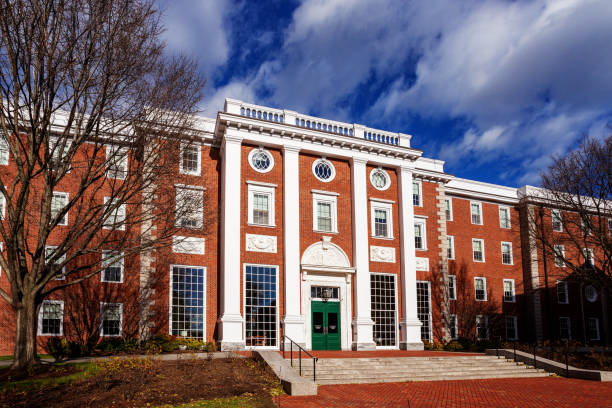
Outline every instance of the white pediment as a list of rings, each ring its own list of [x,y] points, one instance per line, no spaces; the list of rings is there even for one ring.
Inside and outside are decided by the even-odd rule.
[[[331,242],[331,237],[323,237],[322,242],[317,242],[311,245],[305,250],[301,260],[302,265],[314,266],[324,268],[324,267],[339,268],[350,268],[350,260],[344,251],[338,246],[332,243]]]

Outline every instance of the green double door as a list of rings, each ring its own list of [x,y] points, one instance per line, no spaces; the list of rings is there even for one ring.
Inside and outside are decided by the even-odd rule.
[[[312,350],[341,350],[340,329],[340,302],[333,302],[311,301],[312,341]]]

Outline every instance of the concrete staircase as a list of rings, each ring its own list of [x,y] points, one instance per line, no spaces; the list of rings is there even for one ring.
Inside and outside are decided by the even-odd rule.
[[[544,371],[522,363],[515,363],[502,357],[481,355],[476,356],[407,357],[377,358],[325,358],[319,359],[316,365],[316,384],[344,384],[365,383],[450,380],[504,378],[542,377],[551,375]],[[313,364],[312,359],[302,359],[302,376],[313,379]],[[294,358],[294,369],[298,372],[298,361]]]

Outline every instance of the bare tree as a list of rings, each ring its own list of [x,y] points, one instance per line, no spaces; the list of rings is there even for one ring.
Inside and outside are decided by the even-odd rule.
[[[13,368],[20,369],[36,363],[37,314],[43,300],[55,292],[80,283],[100,273],[104,265],[135,254],[144,255],[167,244],[176,230],[174,217],[196,223],[187,216],[203,205],[197,194],[185,194],[184,200],[178,200],[169,176],[178,156],[177,137],[193,137],[193,115],[201,98],[204,81],[192,60],[184,57],[168,57],[164,53],[160,15],[152,0],[0,0],[0,160],[11,164],[0,167],[0,192],[6,214],[0,225],[0,234],[5,246],[0,262],[10,285],[10,291],[0,289],[0,295],[16,312],[15,348]],[[175,203],[179,201],[185,204],[179,209]]]

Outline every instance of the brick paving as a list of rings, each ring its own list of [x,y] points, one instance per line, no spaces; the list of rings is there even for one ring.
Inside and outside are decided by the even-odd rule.
[[[612,407],[612,383],[604,383],[555,377],[540,378],[498,379],[425,382],[337,385],[320,386],[318,396],[304,397],[282,396],[280,404],[284,408],[336,408],[349,407],[353,408],[370,407],[449,407],[540,407],[581,408]]]

